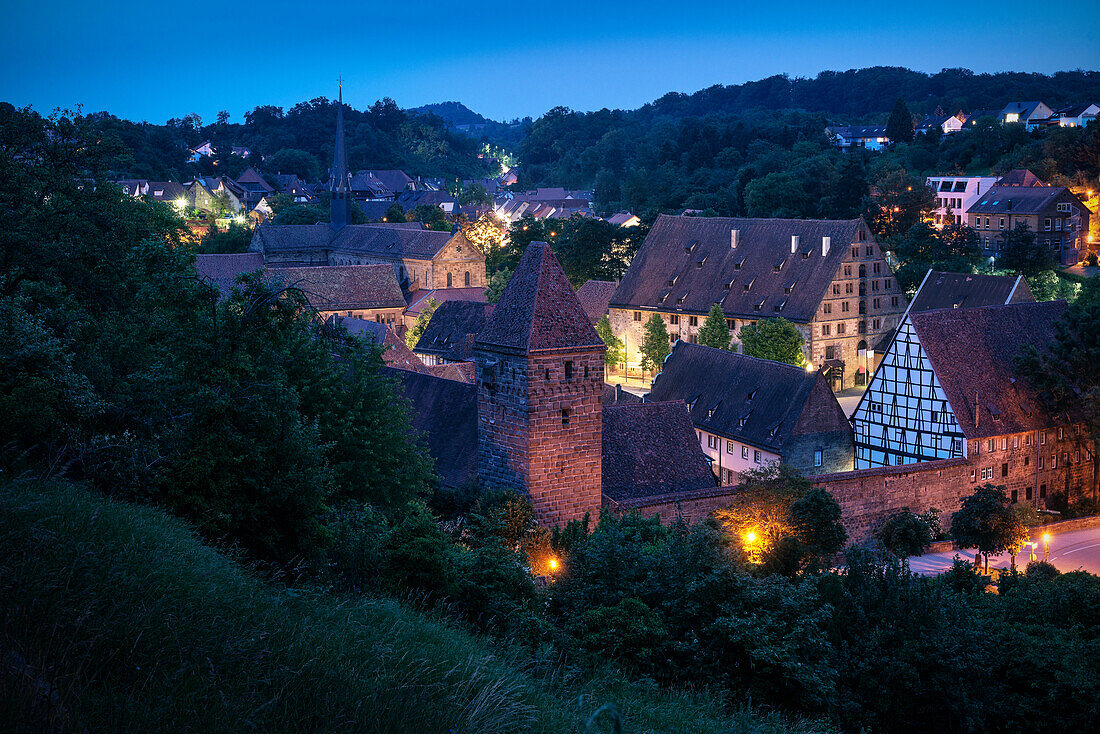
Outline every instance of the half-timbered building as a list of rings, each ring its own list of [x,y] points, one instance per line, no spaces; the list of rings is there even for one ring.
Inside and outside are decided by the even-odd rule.
[[[895,466],[942,459],[967,459],[970,483],[989,482],[1006,486],[1015,500],[1045,501],[1053,491],[1073,496],[1076,490],[1091,486],[1094,469],[1092,444],[1079,416],[1050,413],[1037,391],[1017,369],[1015,358],[1028,345],[1043,350],[1055,339],[1054,323],[1065,313],[1066,303],[1058,301],[911,312],[905,319],[854,413],[856,469]]]

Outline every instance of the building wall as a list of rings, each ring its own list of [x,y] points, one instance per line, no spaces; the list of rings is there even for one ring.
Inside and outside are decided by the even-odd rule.
[[[713,471],[723,485],[737,484],[740,480],[740,474],[744,471],[763,468],[770,464],[781,460],[780,455],[768,450],[756,447],[743,441],[732,440],[696,427],[696,433],[699,438],[702,451],[710,462]]]
[[[484,484],[510,487],[530,495],[536,518],[541,524],[560,525],[588,514],[597,518],[602,499],[602,414],[603,356],[600,349],[519,356],[480,351],[475,356],[478,389],[479,477]],[[572,377],[566,377],[566,363],[571,363]]]
[[[932,211],[936,227],[942,229],[943,226],[951,224],[967,224],[966,212],[998,179],[994,177],[936,176],[926,179],[930,186],[935,190],[937,199],[937,208]],[[961,181],[966,182],[966,187],[964,191],[954,191],[955,184]],[[940,191],[942,182],[949,182],[951,191]],[[949,208],[954,220],[944,221]]]
[[[965,440],[951,407],[910,322],[906,320],[898,330],[898,334],[874,375],[853,416],[855,431],[855,465],[857,469],[904,464],[965,456],[966,450]]]
[[[331,311],[320,311],[318,312],[322,319],[326,320],[333,315],[338,315],[346,317],[353,317],[370,321],[398,326],[402,325],[402,317],[403,309],[399,308],[385,308],[383,309],[358,309]]]
[[[1029,214],[997,213],[983,213],[979,210],[967,213],[967,224],[977,231],[983,254],[992,257],[1000,256],[1005,232],[1013,230],[1019,224],[1026,224],[1031,231],[1035,233],[1037,241],[1050,247],[1061,265],[1066,266],[1073,265],[1087,257],[1088,251],[1087,234],[1089,230],[1090,210],[1067,191],[1058,196],[1053,197],[1047,207],[1038,212]],[[1058,204],[1072,206],[1072,211],[1058,211]]]
[[[834,390],[841,390],[865,384],[877,365],[874,347],[898,325],[907,305],[907,301],[877,243],[863,227],[853,243],[833,245],[847,247],[847,252],[812,321],[802,328],[806,339],[805,351],[812,365],[821,368],[834,359],[844,362],[843,372],[830,369],[827,375]]]

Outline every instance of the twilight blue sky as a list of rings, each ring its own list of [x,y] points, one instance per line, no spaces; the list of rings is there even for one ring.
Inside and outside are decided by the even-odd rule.
[[[223,108],[238,122],[246,111],[260,104],[289,105],[319,96],[335,96],[337,75],[345,76],[345,100],[359,109],[386,95],[405,107],[454,99],[495,120],[539,114],[558,104],[582,110],[610,107],[633,108],[670,91],[690,92],[716,83],[733,84],[781,73],[810,77],[822,70],[888,65],[934,72],[944,67],[967,67],[976,71],[1100,69],[1100,0],[1019,1],[934,3],[727,2],[477,3],[264,0],[256,3],[192,3],[151,0],[130,3],[61,0],[7,3],[0,29],[0,99],[43,111],[80,104],[86,112],[106,110],[122,117],[160,123],[195,111],[209,122]]]

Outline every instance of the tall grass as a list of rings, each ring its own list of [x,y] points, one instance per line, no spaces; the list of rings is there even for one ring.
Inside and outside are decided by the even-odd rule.
[[[530,672],[531,664],[502,648],[386,598],[344,599],[316,590],[289,590],[264,582],[227,557],[202,544],[186,524],[157,511],[108,500],[65,483],[0,485],[0,720],[18,731],[187,731],[556,732],[611,731],[616,721],[627,731],[788,731],[785,720],[749,713],[725,716],[720,703],[702,694],[674,693],[621,680],[556,680]],[[589,721],[593,713],[610,701],[618,710]]]

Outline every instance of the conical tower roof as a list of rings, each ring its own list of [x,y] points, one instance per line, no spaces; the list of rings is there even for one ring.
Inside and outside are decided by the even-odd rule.
[[[499,350],[526,354],[531,352],[604,347],[549,245],[544,242],[531,242],[527,248],[484,329],[479,333],[475,347],[491,351]]]

